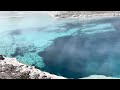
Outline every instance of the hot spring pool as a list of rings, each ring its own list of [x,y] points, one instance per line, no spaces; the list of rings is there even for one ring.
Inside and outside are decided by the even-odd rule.
[[[120,69],[119,71],[120,65],[120,18],[110,18],[93,21],[84,23],[78,20],[66,20],[66,19],[59,21],[54,20],[54,19],[46,14],[41,14],[39,15],[33,15],[21,17],[0,18],[0,54],[2,54],[8,57],[15,57],[21,62],[25,64],[32,65],[41,70],[46,71],[53,74],[59,75],[70,78],[80,78],[95,74],[100,75],[119,77],[120,73]]]

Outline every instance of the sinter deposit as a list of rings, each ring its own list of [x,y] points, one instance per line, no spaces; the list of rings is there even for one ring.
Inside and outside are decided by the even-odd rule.
[[[57,76],[52,74],[50,74],[46,72],[42,72],[42,71],[37,69],[33,66],[29,66],[18,62],[15,58],[5,58],[4,60],[0,60],[0,79],[65,79],[65,78],[61,76]]]

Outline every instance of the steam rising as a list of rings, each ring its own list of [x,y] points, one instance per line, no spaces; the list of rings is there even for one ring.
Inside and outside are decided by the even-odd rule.
[[[119,71],[120,63],[120,32],[119,28],[120,24],[119,20],[114,19],[112,20],[107,20],[101,23],[105,23],[107,24],[109,22],[112,26],[108,29],[113,29],[113,31],[96,33],[94,34],[86,34],[71,36],[73,35],[69,36],[62,37],[55,39],[54,43],[48,47],[42,52],[39,53],[40,56],[42,56],[44,61],[46,65],[45,70],[50,72],[53,73],[58,74],[71,78],[78,78],[85,77],[90,75],[99,74],[97,75],[115,76],[119,76],[120,74],[120,69]],[[102,29],[106,29],[102,27],[101,32],[102,30]],[[80,30],[78,33],[80,34]],[[101,22],[101,21],[99,22],[100,24]],[[96,30],[97,32],[97,29]]]
[[[120,18],[110,18],[87,22],[82,22],[78,20],[72,21],[69,20],[57,22],[51,17],[47,15],[41,14],[43,15],[26,15],[23,17],[1,18],[0,21],[0,39],[0,54],[2,54],[10,57],[14,57],[21,62],[26,64],[35,66],[38,68],[51,73],[64,76],[70,78],[80,78],[98,74],[99,75],[103,75],[110,76],[119,77],[120,73],[119,66],[120,68]]]

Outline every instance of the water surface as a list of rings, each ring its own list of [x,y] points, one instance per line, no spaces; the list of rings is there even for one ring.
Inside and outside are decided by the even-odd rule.
[[[120,18],[111,18],[88,22],[84,23],[76,19],[74,20],[66,20],[66,19],[59,21],[54,20],[53,18],[45,14],[41,14],[39,15],[34,15],[26,16],[22,17],[0,18],[0,51],[1,54],[11,57],[15,57],[21,62],[26,64],[35,66],[35,67],[53,74],[55,74],[63,76],[70,78],[79,78],[84,77],[95,74],[102,75],[117,77],[119,77],[120,73],[119,67],[120,65],[120,26]]]

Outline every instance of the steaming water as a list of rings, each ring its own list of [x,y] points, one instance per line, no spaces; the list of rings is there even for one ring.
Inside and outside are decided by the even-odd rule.
[[[0,53],[7,56],[11,57],[15,57],[21,62],[26,64],[35,66],[38,68],[51,73],[63,76],[70,78],[79,78],[84,77],[95,74],[102,75],[117,77],[119,77],[120,73],[119,66],[120,68],[120,18],[111,18],[88,22],[84,23],[78,20],[68,20],[64,19],[60,21],[56,21],[51,17],[47,15],[43,14],[39,14],[41,15],[33,15],[21,17],[0,18]]]

